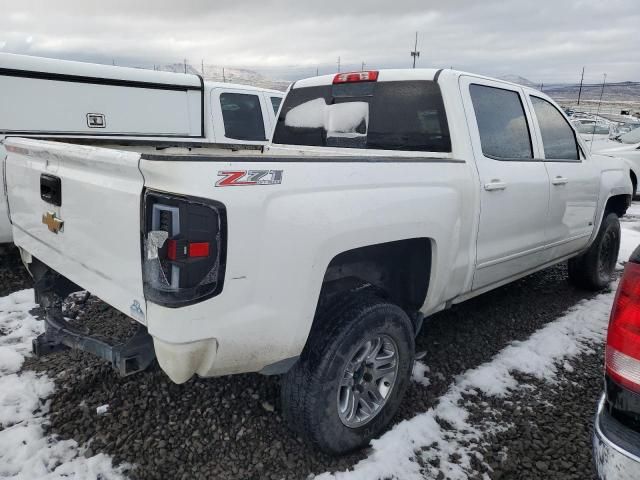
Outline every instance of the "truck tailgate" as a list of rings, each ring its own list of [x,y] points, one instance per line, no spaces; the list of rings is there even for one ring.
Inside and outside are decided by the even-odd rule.
[[[145,309],[141,263],[140,202],[144,179],[139,169],[140,155],[136,153],[85,146],[20,138],[12,138],[5,141],[8,152],[6,163],[6,179],[8,199],[15,243],[37,258],[69,279],[100,297],[126,314],[143,323]]]

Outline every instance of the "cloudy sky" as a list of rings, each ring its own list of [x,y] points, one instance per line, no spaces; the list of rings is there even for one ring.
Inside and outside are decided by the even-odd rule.
[[[536,82],[578,82],[582,65],[586,66],[585,81],[598,82],[606,71],[608,81],[640,80],[640,55],[638,33],[640,26],[640,0],[336,0],[242,0],[221,2],[213,0],[111,0],[101,3],[84,0],[0,0],[0,51],[108,63],[142,66],[188,61],[199,67],[202,58],[206,64],[253,68],[278,78],[292,79],[336,70],[337,57],[341,57],[342,69],[360,69],[361,61],[371,68],[410,67],[415,31],[419,34],[420,67],[451,67],[491,75],[517,74]]]

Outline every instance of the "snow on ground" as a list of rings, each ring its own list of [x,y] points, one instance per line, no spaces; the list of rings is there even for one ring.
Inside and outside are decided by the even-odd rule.
[[[619,257],[619,261],[627,261],[635,248],[640,244],[640,203],[633,203],[628,210],[626,216],[621,220],[622,233]]]
[[[42,324],[29,314],[29,310],[35,307],[33,290],[23,290],[0,298],[0,477],[18,479],[76,479],[99,478],[106,480],[123,479],[122,468],[114,469],[110,458],[102,453],[88,458],[84,457],[85,449],[72,440],[61,440],[45,434],[44,427],[49,407],[47,399],[54,391],[54,382],[45,375],[31,371],[19,372],[25,357],[31,352],[31,340],[42,331]]]
[[[525,341],[515,342],[505,348],[490,361],[460,375],[435,407],[411,419],[403,421],[371,444],[372,450],[369,456],[355,465],[352,471],[319,474],[317,480],[366,480],[382,478],[416,479],[436,478],[440,470],[450,479],[466,479],[472,471],[473,446],[481,443],[484,434],[507,429],[508,425],[493,424],[488,414],[482,425],[473,424],[468,420],[469,412],[465,407],[469,397],[479,394],[501,397],[518,388],[532,388],[528,385],[519,383],[513,374],[517,372],[553,382],[559,369],[567,359],[592,350],[591,345],[603,342],[615,293],[615,284],[612,291],[578,303],[564,315],[536,332]],[[629,218],[621,222],[622,234],[619,262],[626,261],[640,241],[640,205],[634,203],[629,211]],[[412,375],[413,380],[428,387],[427,366],[417,362]],[[438,467],[431,466],[430,460],[439,460]],[[456,461],[451,461],[451,454],[455,454]],[[449,424],[452,428],[445,428],[442,423]]]

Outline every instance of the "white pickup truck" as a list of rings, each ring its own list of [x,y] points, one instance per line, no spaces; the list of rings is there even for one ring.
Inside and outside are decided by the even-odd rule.
[[[264,153],[234,154],[212,150],[156,152],[134,147],[100,148],[28,139],[7,139],[6,179],[15,242],[36,281],[38,300],[47,307],[46,332],[34,342],[35,353],[44,354],[62,346],[87,350],[109,360],[124,375],[146,367],[154,357],[173,382],[185,382],[195,374],[205,377],[247,372],[283,375],[281,406],[292,427],[322,450],[338,454],[362,446],[388,426],[407,388],[414,359],[414,340],[425,316],[551,265],[569,260],[569,280],[589,289],[605,288],[615,267],[620,238],[619,220],[631,202],[629,170],[621,161],[591,157],[558,106],[538,90],[453,70],[416,69],[360,72],[317,77],[294,83],[282,104],[272,141]],[[58,299],[80,288],[88,290],[140,323],[143,329],[126,344],[113,346],[72,329],[61,316]]]
[[[283,93],[250,86],[206,81],[198,75],[165,72],[18,55],[0,52],[0,141],[7,136],[46,138],[93,145],[117,142],[121,144],[150,145],[160,150],[177,145],[193,148],[216,145],[228,149],[260,148],[271,135]],[[0,244],[10,242],[12,238],[3,184],[0,182]],[[0,168],[6,154],[0,143]]]

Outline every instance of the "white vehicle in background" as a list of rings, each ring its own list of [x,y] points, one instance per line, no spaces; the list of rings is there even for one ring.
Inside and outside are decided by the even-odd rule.
[[[416,336],[425,317],[556,263],[569,260],[569,278],[575,285],[594,290],[607,286],[615,269],[620,239],[619,220],[632,200],[629,172],[622,160],[593,158],[555,102],[537,90],[499,80],[451,70],[417,69],[344,73],[297,81],[289,90],[279,112],[271,144],[260,155],[236,155],[219,149],[148,151],[134,145],[105,148],[21,138],[7,138],[6,180],[15,242],[35,281],[38,304],[46,308],[46,331],[33,342],[39,356],[64,348],[83,349],[109,361],[123,375],[146,368],[154,358],[173,381],[181,384],[195,375],[206,377],[248,372],[283,375],[282,406],[285,418],[298,433],[324,451],[338,455],[364,445],[388,427],[410,382]],[[59,298],[81,289],[88,290],[138,322],[140,331],[125,343],[113,345],[70,326],[61,313]]]
[[[165,149],[175,146],[194,148],[210,147],[215,144],[228,149],[260,148],[270,138],[279,104],[285,94],[281,92],[248,86],[204,81],[200,76],[93,64],[0,53],[0,141],[7,136],[42,138],[88,144],[152,145],[155,150]],[[12,238],[4,187],[0,184],[0,243],[10,242]],[[4,163],[6,152],[0,143],[0,162]]]
[[[611,157],[616,157],[623,158],[627,163],[630,169],[631,180],[633,185],[634,197],[637,193],[638,180],[640,177],[640,128],[635,128],[625,133],[617,136],[615,140],[611,140],[605,143],[594,143],[593,148],[594,153]]]

